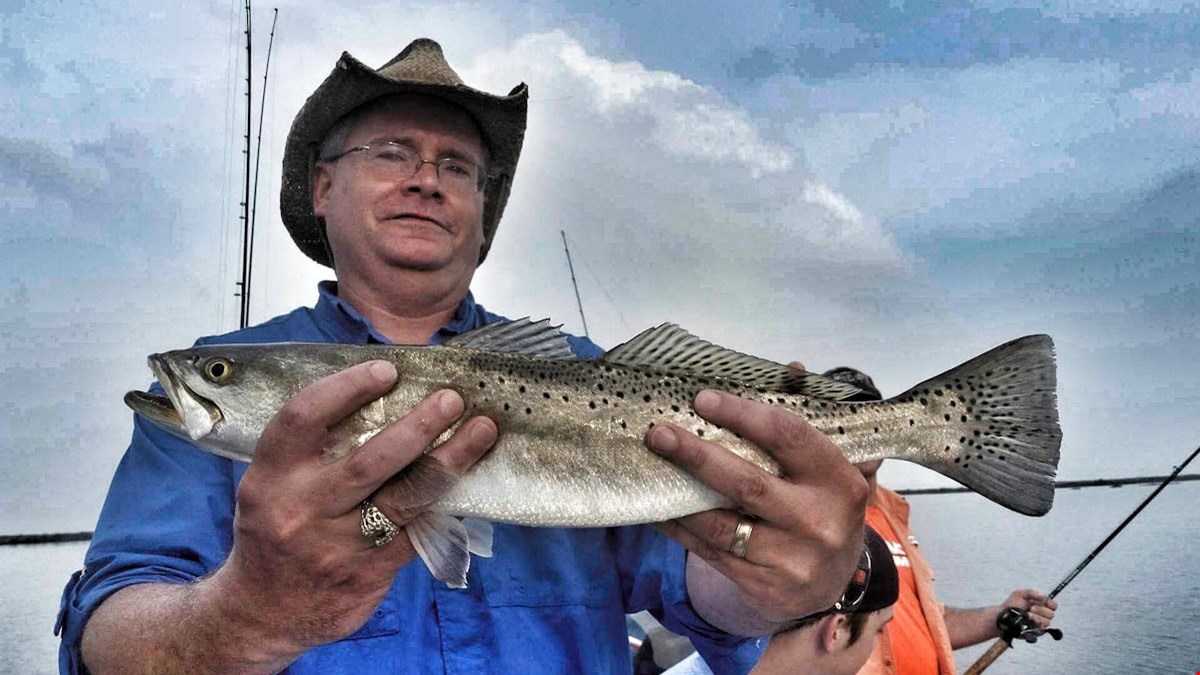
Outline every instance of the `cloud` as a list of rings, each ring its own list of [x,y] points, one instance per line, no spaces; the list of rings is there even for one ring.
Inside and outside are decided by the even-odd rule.
[[[1060,337],[1067,418],[1099,447],[1123,430],[1088,419],[1091,409],[1136,426],[1138,399],[1152,398],[1196,361],[1188,328],[1170,316],[1194,316],[1195,290],[1184,283],[1172,246],[1194,255],[1186,233],[1160,227],[1157,245],[1096,214],[1153,215],[1152,220],[1190,225],[1186,163],[1197,156],[1194,59],[1183,39],[1191,19],[1182,16],[1176,33],[1162,32],[1171,18],[1153,17],[1127,43],[1093,44],[1091,53],[972,62],[969,53],[954,68],[885,49],[900,37],[920,41],[928,17],[780,8],[754,11],[730,27],[727,9],[662,26],[663,5],[630,5],[622,17],[538,6],[427,3],[406,8],[401,34],[363,28],[395,24],[395,5],[284,4],[268,92],[253,317],[258,320],[314,300],[313,281],[330,275],[297,252],[277,218],[278,163],[291,118],[345,48],[373,66],[387,61],[412,37],[437,37],[466,82],[497,93],[528,80],[532,93],[526,148],[493,253],[478,275],[473,290],[494,311],[552,317],[581,331],[559,230],[566,230],[592,336],[611,346],[643,328],[669,319],[727,346],[819,368],[842,364],[865,367],[890,394],[1020,333],[1049,331]],[[29,503],[72,503],[71,528],[86,529],[129,434],[123,391],[147,383],[144,355],[232,327],[239,160],[237,9],[95,3],[5,16],[0,100],[13,117],[0,141],[0,209],[7,222],[0,244],[8,275],[0,303],[10,386],[0,398],[0,438],[19,450],[0,454],[1,513],[43,518]],[[1076,231],[1084,246],[1052,239],[1071,209],[1108,229]],[[1138,459],[1107,450],[1067,461],[1079,478],[1085,457],[1109,466],[1134,467]],[[37,474],[44,447],[59,449],[60,481],[24,479]],[[1167,448],[1179,423],[1158,407],[1156,444]],[[1176,200],[1147,196],[1173,171]],[[1092,361],[1137,363],[1138,368],[1097,369]],[[663,36],[692,34],[698,25],[706,45]],[[981,11],[967,27],[986,28],[994,18]],[[1138,50],[1157,35],[1167,38],[1160,51]],[[255,32],[265,40],[267,12],[258,13]],[[1080,35],[1110,39],[1089,22]],[[776,65],[793,74],[761,79]],[[736,80],[739,66],[752,70],[755,79]],[[1182,387],[1184,403],[1195,401],[1195,388]]]
[[[710,88],[639,63],[609,61],[589,52],[563,32],[527,36],[508,49],[488,52],[464,70],[464,79],[496,82],[495,72],[526,73],[531,89],[530,126],[512,197],[492,255],[479,274],[475,293],[501,311],[527,313],[515,299],[533,298],[556,319],[579,331],[559,230],[566,230],[576,260],[587,266],[577,269],[594,336],[610,346],[630,336],[629,331],[673,319],[698,333],[720,331],[746,349],[782,348],[791,338],[771,340],[763,335],[782,335],[784,315],[758,316],[747,307],[762,302],[798,311],[814,310],[836,322],[859,305],[854,292],[882,278],[905,279],[907,262],[879,223],[811,174],[797,169],[789,146],[764,139],[757,120]]]

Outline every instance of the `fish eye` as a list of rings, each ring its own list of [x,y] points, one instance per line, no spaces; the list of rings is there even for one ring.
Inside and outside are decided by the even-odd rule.
[[[228,380],[232,375],[233,371],[233,365],[228,359],[217,357],[209,360],[203,364],[203,372],[206,378],[211,381],[218,384],[222,384]]]

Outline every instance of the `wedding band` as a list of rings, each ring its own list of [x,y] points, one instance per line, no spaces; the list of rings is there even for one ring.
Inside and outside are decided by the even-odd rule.
[[[747,553],[748,543],[754,527],[754,522],[750,517],[742,516],[737,522],[729,552],[733,555],[739,558],[745,558]]]
[[[364,537],[374,540],[374,546],[383,546],[396,537],[401,530],[368,499],[361,502],[361,532]]]

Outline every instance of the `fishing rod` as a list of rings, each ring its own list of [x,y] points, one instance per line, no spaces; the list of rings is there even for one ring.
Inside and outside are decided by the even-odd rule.
[[[998,623],[1001,627],[1002,636],[969,668],[965,671],[963,675],[979,675],[1006,651],[1011,645],[1013,638],[1018,637],[1032,643],[1043,633],[1050,632],[1055,639],[1061,639],[1061,632],[1054,629],[1043,630],[1029,617],[1027,612],[1008,607],[1000,616]],[[1200,453],[1199,446],[1111,533],[1069,574],[1065,577],[1049,595],[1047,599],[1054,599],[1086,567],[1090,564],[1109,543]]]
[[[246,73],[246,130],[244,136],[245,143],[244,196],[241,203],[242,211],[241,219],[243,224],[242,247],[242,262],[241,279],[237,282],[240,298],[240,309],[239,328],[246,328],[248,324],[249,300],[248,292],[249,264],[250,212],[251,160],[252,99],[251,18],[251,0],[246,0],[245,5],[246,28],[244,32],[246,39],[247,68]]]
[[[274,13],[269,40],[263,78],[263,87],[260,99],[260,110],[255,155],[253,196],[251,198],[250,222],[245,243],[245,269],[243,273],[242,302],[242,329],[249,323],[250,302],[256,223],[256,211],[259,175],[259,170],[261,159],[262,130],[265,108],[270,59],[273,47],[273,43],[278,16],[278,8],[274,8]]]
[[[579,293],[575,275],[564,230],[560,230],[563,241],[570,272],[571,278],[575,293],[583,327],[585,337],[590,337],[587,326]]]

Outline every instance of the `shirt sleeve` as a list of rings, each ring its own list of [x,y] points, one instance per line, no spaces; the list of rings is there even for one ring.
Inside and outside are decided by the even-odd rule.
[[[64,590],[55,631],[61,638],[59,661],[61,673],[85,673],[79,648],[83,629],[93,611],[112,593],[130,585],[146,583],[185,584],[211,572],[223,563],[230,549],[236,485],[234,463],[205,452],[139,418],[135,418],[132,441],[116,471],[84,562],[84,569],[73,576]],[[156,383],[152,391],[163,393]]]
[[[618,559],[628,614],[647,610],[669,630],[689,638],[704,661],[715,675],[746,674],[757,662],[768,642],[767,638],[744,638],[721,631],[699,616],[691,605],[686,589],[686,550],[648,526],[620,527]]]

